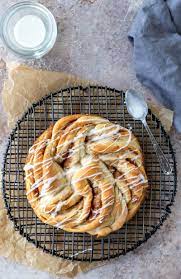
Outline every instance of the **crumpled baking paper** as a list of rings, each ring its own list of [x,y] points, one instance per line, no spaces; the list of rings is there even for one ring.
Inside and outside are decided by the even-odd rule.
[[[77,77],[61,72],[53,72],[33,69],[26,66],[14,64],[9,64],[8,78],[5,80],[2,94],[3,108],[7,115],[9,127],[13,128],[16,122],[32,103],[36,102],[44,96],[61,88],[65,88],[69,86],[95,84],[93,82],[82,80]],[[88,270],[107,263],[106,261],[97,263],[92,263],[71,261],[59,258],[43,252],[41,249],[37,248],[32,244],[30,243],[14,229],[14,225],[8,218],[1,192],[0,197],[0,255],[1,255],[15,261],[40,270],[49,272],[56,275],[65,275],[73,278],[78,272],[88,271]],[[151,109],[160,119],[165,127],[168,132],[172,124],[173,112],[152,104],[151,105]]]

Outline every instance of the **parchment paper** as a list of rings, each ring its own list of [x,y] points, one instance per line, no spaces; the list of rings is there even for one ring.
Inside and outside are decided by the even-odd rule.
[[[47,94],[51,92],[55,92],[61,88],[65,88],[71,86],[81,85],[85,86],[91,83],[91,82],[83,80],[79,78],[72,75],[61,72],[54,72],[38,70],[33,69],[26,66],[13,64],[9,64],[9,78],[5,81],[3,90],[2,95],[3,105],[8,117],[8,123],[10,127],[13,127],[17,120],[27,109],[32,103],[37,101]]]
[[[7,114],[9,127],[13,127],[18,119],[26,110],[30,105],[49,93],[69,86],[81,85],[85,86],[91,82],[81,80],[74,76],[60,72],[51,72],[32,69],[22,65],[10,64],[9,67],[8,79],[4,82],[4,88],[2,94],[3,107]],[[34,268],[37,268],[43,271],[47,271],[57,275],[66,275],[73,278],[79,271],[86,271],[96,266],[96,264],[73,262],[52,256],[45,253],[31,244],[17,232],[15,232],[13,224],[9,219],[7,215],[3,200],[1,195],[0,200],[0,254],[11,259]]]
[[[93,84],[93,82],[82,80],[77,77],[61,72],[52,72],[32,69],[22,65],[10,64],[9,66],[8,79],[5,81],[2,96],[3,106],[8,118],[8,123],[10,127],[14,126],[16,122],[32,103],[38,100],[49,93],[69,86]],[[101,263],[93,263],[73,262],[52,256],[43,252],[42,250],[37,248],[32,244],[30,243],[17,232],[14,229],[13,223],[8,218],[1,193],[0,198],[0,254],[10,259],[26,265],[35,268],[58,275],[65,275],[73,278],[78,272],[86,271],[99,265],[106,264],[106,261]],[[173,113],[170,111],[150,103],[150,106],[153,111],[162,122],[168,132],[172,124]]]

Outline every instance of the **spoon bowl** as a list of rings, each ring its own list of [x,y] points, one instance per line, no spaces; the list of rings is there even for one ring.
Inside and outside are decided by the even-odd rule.
[[[144,98],[141,94],[138,94],[135,90],[131,89],[130,89],[126,91],[125,97],[127,109],[130,115],[132,115],[135,120],[141,120],[141,121],[145,120],[146,117],[148,113],[148,107],[146,102]]]
[[[136,120],[140,120],[143,124],[149,135],[151,141],[153,145],[155,151],[160,163],[162,170],[166,175],[170,175],[172,173],[172,169],[169,162],[165,156],[159,145],[156,140],[151,131],[146,121],[146,117],[148,113],[148,107],[146,102],[143,96],[134,90],[130,89],[126,91],[125,98],[127,109],[130,115]]]

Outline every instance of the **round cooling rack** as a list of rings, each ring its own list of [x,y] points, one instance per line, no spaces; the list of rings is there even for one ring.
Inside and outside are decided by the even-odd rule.
[[[3,173],[3,192],[5,202],[10,219],[14,222],[16,230],[28,240],[34,243],[37,247],[41,247],[44,251],[63,258],[74,260],[91,261],[109,259],[118,256],[136,248],[148,239],[159,228],[170,212],[170,207],[173,202],[176,191],[176,167],[174,153],[168,136],[165,132],[159,120],[149,111],[147,119],[148,124],[157,141],[160,145],[171,165],[173,170],[172,174],[167,176],[162,173],[157,157],[153,149],[152,144],[141,122],[133,120],[127,111],[124,101],[125,96],[124,92],[108,88],[90,86],[86,88],[79,87],[66,89],[49,95],[33,105],[17,124],[10,136],[4,160]],[[85,233],[69,233],[43,223],[35,215],[26,198],[24,176],[24,166],[26,157],[29,149],[37,137],[53,122],[66,115],[79,113],[86,114],[96,114],[106,118],[125,127],[132,127],[133,132],[140,142],[145,158],[145,166],[148,177],[150,189],[148,197],[134,218],[127,223],[124,227],[104,238],[98,239]]]

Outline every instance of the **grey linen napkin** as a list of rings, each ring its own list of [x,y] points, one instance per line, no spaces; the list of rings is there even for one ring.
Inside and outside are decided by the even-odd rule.
[[[135,18],[130,31],[128,35],[134,46],[134,52],[133,56],[137,77],[140,81],[143,84],[150,89],[155,97],[167,108],[174,110],[174,125],[178,132],[181,132],[181,0],[156,0],[147,2],[145,6],[140,10]]]

